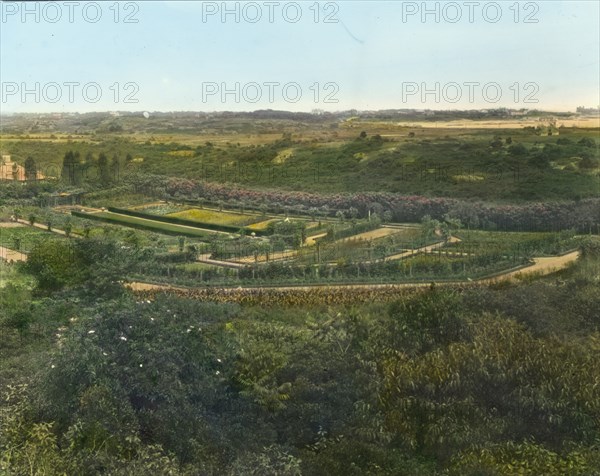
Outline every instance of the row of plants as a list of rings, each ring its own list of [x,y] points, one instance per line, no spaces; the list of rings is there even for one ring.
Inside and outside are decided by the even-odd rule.
[[[492,233],[475,231],[459,234],[463,241],[446,244],[448,249],[459,252],[478,253],[488,250],[499,253],[516,254],[523,256],[540,256],[561,254],[577,247],[581,239],[577,238],[574,230],[568,230],[558,233]]]
[[[506,270],[526,265],[528,261],[520,257],[490,254],[473,257],[451,257],[443,255],[419,255],[402,261],[356,262],[341,261],[336,264],[299,265],[281,261],[258,265],[248,265],[238,269],[222,268],[200,268],[156,262],[148,262],[144,267],[143,272],[130,276],[135,280],[169,283],[194,287],[200,284],[212,286],[235,286],[239,285],[256,286],[355,284],[396,283],[459,281],[478,279],[494,275]]]
[[[204,239],[208,239],[210,235],[209,231],[196,230],[167,223],[163,223],[135,217],[103,212],[99,213],[88,213],[73,211],[70,213],[76,217],[113,224],[116,224],[148,231],[157,232],[172,235]]]

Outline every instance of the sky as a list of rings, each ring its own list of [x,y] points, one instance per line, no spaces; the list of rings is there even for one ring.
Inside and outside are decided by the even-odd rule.
[[[595,107],[600,104],[600,1],[403,2],[391,1],[288,2],[284,1],[246,2],[152,1],[130,2],[1,2],[0,45],[1,112],[180,111],[250,111],[260,109],[299,111],[322,111],[396,109],[482,109],[499,107],[574,111],[577,106]]]

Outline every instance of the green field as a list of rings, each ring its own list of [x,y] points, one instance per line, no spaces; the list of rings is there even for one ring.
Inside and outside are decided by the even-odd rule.
[[[258,216],[229,212],[220,211],[194,208],[178,212],[166,214],[166,216],[180,218],[198,222],[201,223],[207,223],[221,225],[244,226],[255,223],[262,218]]]

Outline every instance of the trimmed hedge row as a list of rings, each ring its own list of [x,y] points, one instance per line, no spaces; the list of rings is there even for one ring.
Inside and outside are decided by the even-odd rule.
[[[140,218],[178,225],[188,226],[203,229],[214,231],[218,231],[230,233],[237,233],[241,230],[247,228],[243,226],[222,225],[196,221],[182,218],[157,215],[132,210],[113,207],[108,207],[108,211],[119,214]],[[256,235],[265,235],[265,232],[253,230]]]
[[[200,229],[196,232],[192,230],[172,230],[161,228],[159,223],[155,226],[147,225],[140,223],[120,221],[119,220],[96,214],[89,214],[75,211],[71,211],[71,215],[82,218],[99,221],[112,224],[117,224],[147,231],[162,233],[174,236],[183,236],[195,238],[208,238],[209,232],[205,233]],[[141,217],[132,217],[136,219]]]

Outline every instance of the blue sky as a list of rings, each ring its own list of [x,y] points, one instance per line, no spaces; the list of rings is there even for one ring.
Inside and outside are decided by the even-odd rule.
[[[72,7],[73,21],[69,22],[69,6],[61,1],[51,8],[40,3],[26,6],[31,12],[23,16],[24,3],[3,4],[0,35],[2,106],[4,112],[131,110],[138,111],[287,109],[292,111],[401,108],[432,109],[465,109],[499,107],[574,110],[578,105],[595,106],[599,105],[600,1],[554,1],[520,2],[515,10],[514,1],[480,2],[473,9],[470,23],[468,2],[423,2],[432,13],[422,18],[422,2],[343,1],[339,2],[227,2],[139,2],[99,3],[100,11],[91,1]],[[91,22],[98,10],[102,13],[98,22]],[[69,98],[69,82],[73,82],[73,99]],[[127,14],[138,23],[125,23]],[[263,17],[253,23],[258,11]],[[62,18],[52,24],[58,12]],[[23,97],[24,88],[33,91]],[[501,19],[492,22],[499,11]],[[232,12],[222,17],[225,8]],[[423,89],[432,91],[423,97]],[[453,22],[460,11],[460,20]]]

